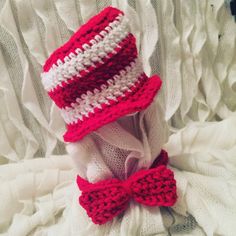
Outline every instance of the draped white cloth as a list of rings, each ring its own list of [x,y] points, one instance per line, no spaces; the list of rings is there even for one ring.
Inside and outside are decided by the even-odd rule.
[[[0,0],[0,175],[0,235],[20,236],[29,235],[125,235],[212,235],[234,236],[236,217],[236,37],[236,25],[224,0],[213,1],[209,0],[198,1],[146,0],[88,0]],[[137,39],[137,43],[147,74],[159,73],[163,81],[163,86],[155,101],[147,110],[130,117],[123,118],[100,129],[87,137],[81,142],[67,145],[67,155],[61,138],[65,128],[57,108],[52,103],[43,89],[40,80],[41,66],[50,53],[68,39],[73,32],[90,17],[109,4],[124,10],[130,20],[131,28]],[[93,181],[113,176],[124,178],[141,167],[148,167],[164,145],[170,156],[170,167],[174,171],[178,189],[178,203],[172,208],[147,208],[132,202],[123,216],[117,218],[103,226],[97,226],[92,223],[78,203],[79,191],[74,180],[77,173]]]

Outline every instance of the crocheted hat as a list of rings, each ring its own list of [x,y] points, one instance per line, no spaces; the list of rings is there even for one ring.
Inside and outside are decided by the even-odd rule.
[[[60,109],[63,117],[67,125],[67,131],[64,135],[64,140],[68,142],[74,142],[82,139],[85,135],[122,116],[136,112],[145,109],[152,102],[154,97],[161,86],[161,79],[156,75],[149,78],[143,71],[142,63],[138,57],[137,50],[135,43],[135,38],[129,31],[128,22],[124,15],[120,10],[111,7],[107,7],[97,15],[93,17],[85,24],[62,46],[52,53],[43,67],[42,80],[43,85],[51,98]]]

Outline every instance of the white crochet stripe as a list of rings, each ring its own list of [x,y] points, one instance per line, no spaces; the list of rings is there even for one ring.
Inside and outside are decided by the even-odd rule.
[[[64,58],[64,63],[60,60],[57,61],[57,65],[53,65],[51,69],[47,72],[41,73],[42,81],[43,85],[46,91],[51,91],[59,85],[60,87],[62,83],[70,79],[74,76],[80,76],[79,72],[86,69],[90,66],[95,66],[94,62],[99,62],[103,63],[102,59],[107,58],[109,53],[115,54],[117,53],[114,49],[118,47],[118,45],[129,33],[127,21],[129,21],[120,13],[113,22],[109,23],[110,24],[90,41],[92,46],[87,44],[83,44],[84,51],[78,48],[75,51],[75,53],[71,53]]]
[[[87,94],[83,94],[81,97],[76,99],[76,103],[71,103],[71,107],[67,107],[61,110],[62,116],[67,124],[71,124],[75,123],[79,120],[83,120],[83,117],[88,117],[88,115],[91,111],[93,113],[95,108],[102,108],[101,104],[109,104],[108,99],[113,100],[117,100],[118,97],[123,96],[125,92],[129,91],[131,92],[130,88],[137,82],[139,81],[139,76],[143,73],[142,64],[137,58],[134,62],[131,62],[129,66],[119,72],[119,75],[115,75],[113,78],[108,80],[108,86],[104,85],[101,86],[101,91],[94,89],[94,93],[90,91],[87,92]]]

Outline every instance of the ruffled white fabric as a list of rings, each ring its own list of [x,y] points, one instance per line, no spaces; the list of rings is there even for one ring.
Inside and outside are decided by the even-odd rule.
[[[0,163],[5,165],[0,165],[0,231],[1,235],[23,236],[28,235],[138,235],[206,235],[211,236],[215,235],[234,236],[236,217],[236,83],[236,55],[235,51],[236,25],[224,1],[194,0],[190,2],[166,0],[165,1],[87,0],[73,1],[54,0],[50,1],[0,0],[0,7],[0,105]],[[86,137],[82,142],[66,147],[71,156],[65,155],[65,148],[61,141],[65,127],[57,109],[47,97],[40,80],[41,66],[50,53],[62,44],[83,22],[106,6],[111,4],[125,11],[131,23],[131,28],[137,39],[137,44],[142,57],[145,71],[149,74],[158,73],[163,80],[163,86],[155,102],[149,109],[132,117],[121,119],[100,129],[95,133]],[[178,202],[172,209],[148,208],[132,203],[124,215],[101,227],[93,225],[78,203],[79,192],[74,180],[78,173],[92,181],[113,176],[125,178],[137,169],[149,166],[164,145],[170,156],[170,167],[175,173],[178,185]]]

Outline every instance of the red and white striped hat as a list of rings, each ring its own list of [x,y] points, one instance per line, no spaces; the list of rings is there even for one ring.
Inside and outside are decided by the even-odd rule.
[[[161,79],[156,75],[149,78],[143,71],[142,63],[138,57],[135,41],[135,37],[130,33],[127,20],[121,11],[112,7],[107,7],[97,15],[93,17],[85,24],[62,46],[53,52],[46,62],[43,68],[42,81],[44,87],[51,98],[60,109],[63,117],[67,125],[67,131],[64,135],[65,142],[74,142],[80,140],[87,134],[110,122],[115,120],[122,116],[136,112],[145,109],[152,101],[161,85]]]

